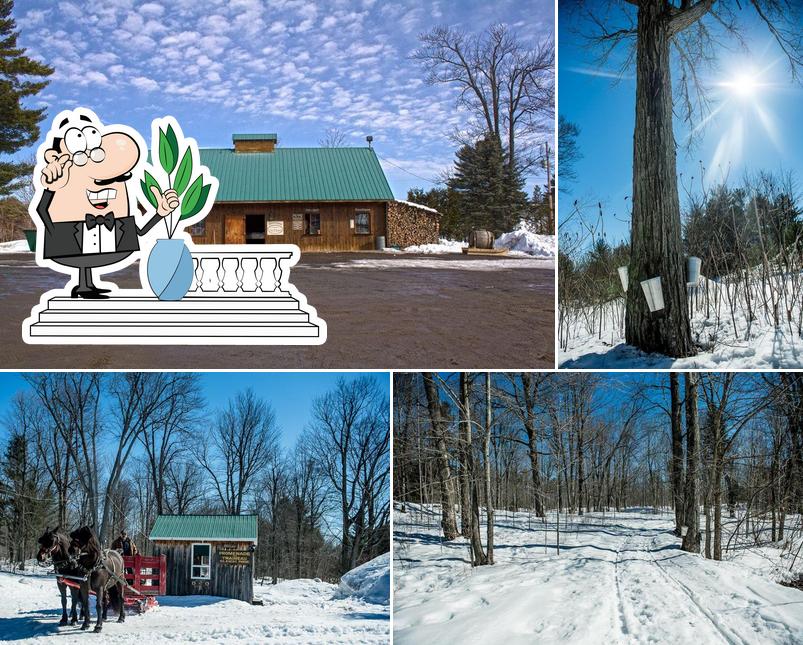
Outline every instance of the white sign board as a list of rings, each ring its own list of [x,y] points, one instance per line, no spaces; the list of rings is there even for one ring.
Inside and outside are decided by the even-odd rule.
[[[266,235],[273,236],[280,236],[284,234],[284,221],[268,221],[266,227]]]
[[[293,213],[292,216],[292,230],[303,230],[303,213]]]

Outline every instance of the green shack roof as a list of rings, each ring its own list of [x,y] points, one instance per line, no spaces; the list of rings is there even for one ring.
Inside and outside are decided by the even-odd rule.
[[[277,148],[272,152],[236,152],[232,149],[205,148],[200,150],[201,161],[219,181],[216,202],[295,202],[344,201],[392,201],[394,197],[374,150],[367,147],[354,148]]]
[[[153,541],[246,541],[257,542],[257,515],[158,515],[148,538]]]

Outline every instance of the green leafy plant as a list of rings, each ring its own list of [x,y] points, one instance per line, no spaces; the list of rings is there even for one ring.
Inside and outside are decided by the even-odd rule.
[[[192,151],[189,146],[181,153],[177,137],[171,124],[165,130],[159,129],[158,144],[159,163],[168,177],[168,188],[176,191],[180,203],[177,209],[179,216],[172,225],[174,215],[170,214],[171,225],[166,224],[170,239],[178,227],[179,222],[197,215],[206,206],[211,186],[203,183],[203,174],[198,174],[193,178],[194,167]],[[165,192],[154,177],[146,170],[141,185],[142,194],[155,209],[158,203],[152,192],[152,187],[156,186],[160,194]]]

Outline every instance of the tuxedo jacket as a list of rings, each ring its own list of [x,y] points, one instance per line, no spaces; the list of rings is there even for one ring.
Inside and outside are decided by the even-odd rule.
[[[55,258],[87,255],[82,252],[85,218],[83,214],[77,221],[53,222],[49,214],[49,208],[54,195],[53,191],[45,190],[37,207],[37,212],[45,227],[43,258]],[[142,227],[138,227],[133,216],[129,214],[124,217],[115,218],[116,252],[130,253],[139,250],[138,237],[147,233],[161,218],[157,213]]]

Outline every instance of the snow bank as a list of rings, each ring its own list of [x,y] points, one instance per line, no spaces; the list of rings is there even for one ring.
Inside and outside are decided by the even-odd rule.
[[[390,554],[386,553],[346,573],[341,579],[336,596],[340,598],[355,597],[376,604],[388,605],[390,601]]]
[[[30,252],[27,241],[23,239],[24,240],[18,240],[7,242],[0,243],[0,253],[15,253]]]
[[[467,243],[441,238],[438,244],[415,245],[404,248],[404,251],[409,253],[432,254],[461,253],[463,248],[468,246]]]
[[[555,235],[543,235],[532,232],[525,221],[521,221],[514,231],[502,234],[494,243],[495,248],[506,248],[511,251],[541,258],[554,258],[556,254]]]

